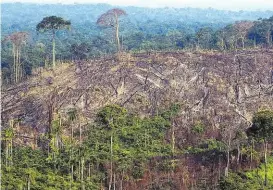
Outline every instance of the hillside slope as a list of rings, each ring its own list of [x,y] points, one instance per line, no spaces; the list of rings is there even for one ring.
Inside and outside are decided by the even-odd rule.
[[[97,110],[108,104],[119,104],[134,112],[144,115],[152,115],[157,114],[159,110],[175,102],[179,102],[182,106],[178,127],[187,128],[191,126],[194,121],[203,120],[207,127],[217,130],[222,125],[242,125],[247,128],[250,123],[253,113],[262,108],[273,108],[272,93],[272,69],[273,51],[252,50],[233,53],[205,52],[172,52],[130,55],[125,53],[120,61],[111,58],[83,61],[79,61],[75,63],[65,63],[54,69],[50,68],[37,70],[35,74],[26,81],[17,85],[2,90],[2,120],[5,127],[10,119],[19,119],[24,129],[35,129],[43,133],[48,127],[49,114],[60,113],[65,115],[70,108],[75,108],[81,112],[86,121],[91,121]],[[182,138],[179,134],[177,138]]]
[[[12,141],[14,147],[29,145],[35,150],[42,150],[47,153],[49,145],[46,134],[59,122],[61,138],[61,143],[70,138],[74,138],[76,144],[81,148],[82,138],[86,138],[86,132],[93,129],[95,134],[91,133],[88,140],[95,140],[98,136],[100,129],[91,127],[94,123],[98,111],[106,105],[118,104],[126,108],[130,113],[134,113],[141,118],[158,115],[169,108],[174,104],[179,104],[181,108],[178,114],[171,121],[171,126],[163,137],[165,146],[172,147],[172,156],[161,156],[161,152],[153,156],[149,156],[149,162],[139,177],[124,179],[123,189],[160,189],[159,186],[164,189],[186,189],[191,188],[199,189],[208,183],[212,189],[217,189],[220,176],[224,175],[226,164],[226,154],[230,152],[231,156],[231,169],[236,170],[240,167],[247,168],[253,164],[246,151],[249,144],[242,145],[237,142],[244,142],[245,137],[241,135],[251,124],[253,114],[261,109],[273,109],[273,51],[257,49],[232,52],[190,52],[184,51],[129,54],[124,53],[119,59],[108,57],[98,59],[59,64],[56,68],[40,68],[34,71],[32,76],[24,82],[11,86],[2,89],[2,123],[3,129],[10,127],[14,130],[15,137]],[[101,169],[94,165],[94,172],[108,171],[105,178],[100,177],[106,184],[110,170],[109,163],[105,160]],[[73,122],[70,118],[73,111],[77,114],[77,121]],[[48,163],[51,154],[48,153],[47,159],[41,162]],[[108,153],[109,139],[105,139]],[[123,173],[117,179],[123,182]],[[88,164],[84,170],[86,175],[88,174]],[[74,174],[79,175],[80,165]],[[68,170],[63,177],[68,180]],[[82,163],[80,158],[76,164]],[[9,178],[5,175],[6,183]],[[147,130],[155,126],[148,126]],[[50,142],[54,142],[55,136]],[[175,169],[169,169],[175,165]],[[66,148],[70,148],[69,143]],[[125,145],[130,147],[130,143]]]

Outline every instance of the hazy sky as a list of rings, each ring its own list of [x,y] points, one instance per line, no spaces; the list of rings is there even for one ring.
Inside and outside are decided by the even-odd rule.
[[[206,8],[210,7],[219,9],[238,10],[256,10],[260,9],[265,10],[273,10],[273,0],[2,0],[2,2],[27,2],[42,3],[40,2],[47,3],[63,3],[67,4],[76,3],[108,3],[108,4],[124,6],[128,5],[146,7],[167,7],[165,6],[172,7],[195,7]]]

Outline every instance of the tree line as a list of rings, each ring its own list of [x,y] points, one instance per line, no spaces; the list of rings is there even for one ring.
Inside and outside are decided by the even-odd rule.
[[[124,32],[136,27],[129,24],[126,18],[127,13],[121,9],[111,9],[102,14],[97,20],[97,24],[102,35],[89,39],[82,35],[73,31],[73,25],[76,24],[61,17],[53,16],[45,17],[37,26],[36,31],[44,32],[49,30],[53,33],[46,33],[52,36],[51,39],[46,35],[40,35],[39,39],[31,32],[21,31],[15,32],[4,37],[2,41],[2,62],[1,60],[3,79],[3,83],[8,84],[15,83],[31,74],[32,68],[45,67],[56,64],[56,57],[58,62],[87,59],[114,53],[118,51],[142,52],[159,51],[165,51],[185,49],[196,50],[215,50],[226,51],[257,47],[272,47],[273,26],[273,17],[266,19],[260,19],[257,21],[239,21],[223,28],[217,29],[208,26],[196,28],[196,32],[188,32],[184,29],[176,28],[164,28],[167,30],[162,33],[149,33],[148,31]],[[71,31],[59,30],[66,26],[72,27]],[[151,28],[156,29],[158,27],[156,23],[151,22]],[[52,20],[55,18],[68,23],[57,23],[58,20]],[[86,31],[88,27],[86,24],[82,30]]]

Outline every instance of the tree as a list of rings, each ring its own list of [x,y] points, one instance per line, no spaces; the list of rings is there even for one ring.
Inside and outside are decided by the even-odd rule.
[[[63,19],[63,18],[55,16],[48,16],[50,17],[45,17],[41,22],[37,24],[36,29],[36,31],[41,32],[52,32],[52,51],[53,67],[55,67],[56,66],[55,61],[55,39],[56,31],[58,30],[65,29],[69,29],[71,25],[71,22]]]
[[[204,27],[206,28],[202,28],[196,33],[197,41],[197,47],[199,48],[201,45],[201,48],[206,49],[211,49],[213,46],[213,39],[214,33],[213,29],[209,27]]]
[[[72,44],[71,47],[70,51],[74,58],[82,60],[82,59],[86,59],[88,56],[90,49],[89,45],[84,42],[80,44]]]
[[[222,30],[218,30],[215,34],[217,42],[216,43],[217,47],[222,51],[226,50],[225,35],[226,37],[224,29],[220,29]]]
[[[228,49],[232,50],[236,50],[237,48],[237,43],[236,45],[237,39],[236,32],[237,32],[235,28],[234,29],[233,25],[229,25],[227,26],[223,29],[224,31],[225,36],[224,37],[225,44],[227,48]]]
[[[26,42],[28,38],[29,34],[25,32],[17,32],[8,36],[5,40],[10,40],[12,43],[12,49],[14,62],[13,63],[13,79],[15,83],[16,83],[21,80],[22,76],[23,76],[23,72],[21,60],[21,50],[24,44],[26,44]]]
[[[125,117],[128,111],[123,108],[115,105],[112,106],[107,106],[100,112],[99,112],[98,116],[101,123],[101,124],[105,125],[105,128],[110,131],[110,171],[109,186],[109,190],[111,190],[112,185],[113,181],[113,162],[114,154],[113,149],[116,137],[113,135],[116,135],[117,131],[120,127],[124,125],[125,121]]]
[[[115,8],[116,9],[112,9],[103,14],[98,18],[97,23],[99,25],[105,26],[112,27],[115,29],[115,36],[117,44],[117,48],[118,52],[120,52],[120,48],[119,31],[119,17],[127,14],[124,10]]]
[[[5,153],[6,158],[5,163],[7,167],[10,167],[12,164],[13,147],[13,139],[15,134],[14,133],[13,124],[14,126],[14,120],[11,120],[8,128],[3,131],[4,132],[3,137],[5,141],[5,149],[6,155]]]
[[[259,19],[259,21],[255,22],[253,27],[249,30],[248,37],[253,40],[254,40],[255,46],[257,42],[260,43],[264,43],[268,46],[270,46],[272,45],[272,41],[273,23],[273,17],[272,17],[268,19]]]
[[[173,47],[175,48],[181,46],[180,44],[179,46],[179,41],[181,44],[180,40],[184,38],[184,34],[178,30],[169,30],[166,35],[167,38],[171,38],[170,39],[172,46]]]
[[[237,32],[237,40],[241,40],[243,50],[245,47],[245,43],[247,35],[247,34],[251,27],[253,27],[254,23],[255,22],[247,21],[239,21],[241,22],[236,22],[234,25],[234,27]]]
[[[269,110],[264,110],[256,113],[253,118],[253,124],[247,131],[248,136],[254,137],[255,139],[264,141],[263,142],[264,152],[265,173],[264,180],[265,187],[268,183],[267,172],[267,155],[268,141],[272,140],[273,138],[273,111]]]

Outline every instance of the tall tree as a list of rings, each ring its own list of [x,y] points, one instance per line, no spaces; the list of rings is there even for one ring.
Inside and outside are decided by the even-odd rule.
[[[14,62],[13,65],[13,81],[16,83],[21,80],[21,79],[23,76],[23,72],[21,60],[21,50],[23,46],[24,45],[25,45],[28,38],[29,34],[25,32],[17,32],[8,36],[5,40],[8,40],[12,42],[12,49]]]
[[[127,14],[124,10],[116,8],[114,9],[112,9],[103,14],[98,18],[97,23],[98,25],[112,27],[115,29],[115,36],[117,44],[117,48],[118,52],[120,52],[120,48],[119,31],[119,17]]]
[[[41,22],[37,24],[36,29],[36,31],[41,32],[52,32],[52,51],[53,67],[57,66],[56,65],[55,60],[55,41],[56,31],[63,29],[69,29],[71,25],[71,22],[60,17],[54,16],[48,16],[50,17],[45,17]]]

